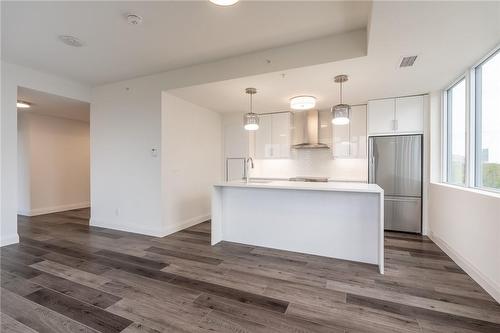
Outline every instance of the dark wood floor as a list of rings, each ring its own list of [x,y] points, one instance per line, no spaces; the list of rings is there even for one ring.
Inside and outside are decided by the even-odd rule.
[[[288,252],[228,243],[210,247],[210,223],[203,223],[164,238],[156,238],[88,226],[88,210],[78,210],[29,218],[19,217],[20,243],[1,248],[1,332],[214,332],[500,332],[500,306],[487,294],[428,238],[387,232],[385,239],[386,275],[379,275],[375,266]]]

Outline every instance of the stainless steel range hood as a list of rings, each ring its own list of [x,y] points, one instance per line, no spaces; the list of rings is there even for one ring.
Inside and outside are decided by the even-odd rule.
[[[295,143],[292,147],[295,149],[328,149],[330,148],[327,144],[319,142],[319,131],[320,127],[319,114],[318,110],[307,110],[309,111],[295,112],[294,115],[294,143]]]

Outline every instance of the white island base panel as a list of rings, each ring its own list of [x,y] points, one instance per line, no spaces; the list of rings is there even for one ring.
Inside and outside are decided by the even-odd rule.
[[[322,184],[293,187],[285,182],[280,186],[234,183],[214,185],[212,200],[212,246],[223,240],[239,243],[342,259],[378,265],[380,273],[384,272],[383,225],[383,190],[378,187],[371,187],[366,191],[332,187]]]

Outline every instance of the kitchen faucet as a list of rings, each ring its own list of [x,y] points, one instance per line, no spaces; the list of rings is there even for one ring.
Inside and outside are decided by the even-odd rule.
[[[247,185],[249,182],[249,170],[248,165],[249,161],[251,163],[250,165],[253,170],[254,166],[254,163],[252,157],[248,157],[245,161],[245,175]]]

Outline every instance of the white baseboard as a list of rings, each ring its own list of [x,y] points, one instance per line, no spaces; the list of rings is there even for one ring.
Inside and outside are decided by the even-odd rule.
[[[205,215],[201,215],[179,223],[173,226],[171,226],[166,229],[166,233],[165,236],[179,231],[188,228],[192,226],[206,221],[210,219],[211,215],[207,214]]]
[[[6,246],[12,244],[19,243],[19,238],[18,234],[12,234],[10,235],[2,235],[1,239],[0,240],[0,245],[1,247]]]
[[[496,284],[493,280],[486,276],[469,261],[452,248],[448,243],[438,236],[434,234],[430,230],[428,237],[436,244],[459,266],[473,279],[484,289],[498,302],[500,303],[500,286]]]
[[[104,228],[117,230],[145,235],[157,237],[164,237],[165,233],[163,229],[156,229],[146,228],[140,225],[142,223],[126,223],[128,224],[112,222],[108,220],[102,219],[98,219],[91,217],[89,224],[92,226],[100,227]]]
[[[103,219],[97,219],[92,217],[90,220],[90,225],[100,227],[134,233],[157,237],[163,237],[192,226],[208,220],[210,219],[210,215],[203,215],[187,220],[173,226],[166,228],[157,229],[145,228],[139,224],[131,223],[126,223],[128,224],[110,222]]]
[[[18,210],[18,214],[20,215],[27,216],[34,216],[48,214],[58,212],[66,211],[76,209],[86,208],[90,207],[90,202],[83,202],[79,203],[63,205],[48,207],[37,208],[29,210]]]

